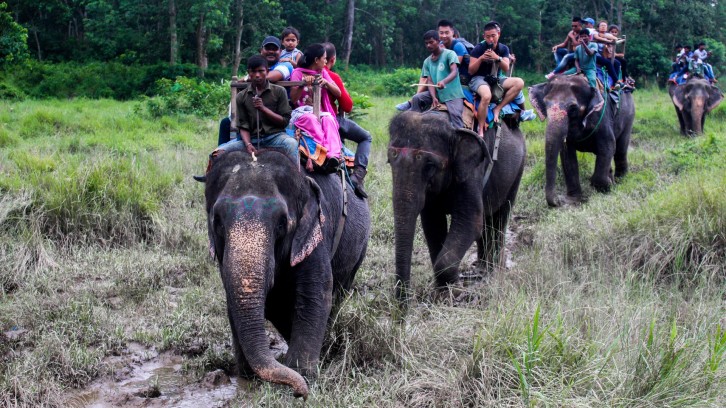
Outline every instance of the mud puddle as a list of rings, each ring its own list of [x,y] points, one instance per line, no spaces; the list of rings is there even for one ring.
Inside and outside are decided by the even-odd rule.
[[[247,381],[228,376],[221,370],[209,372],[202,381],[197,381],[182,372],[183,357],[167,352],[160,354],[139,344],[132,343],[120,356],[108,357],[105,362],[112,367],[114,375],[97,379],[85,389],[74,392],[66,398],[65,405],[72,407],[226,407],[237,395],[237,391],[240,387],[244,389]]]

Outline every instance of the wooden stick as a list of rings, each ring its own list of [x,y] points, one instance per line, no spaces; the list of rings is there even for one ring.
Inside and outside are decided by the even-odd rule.
[[[321,99],[321,88],[319,80],[320,80],[320,74],[317,74],[313,83],[313,113],[319,122],[320,117]]]
[[[412,84],[409,86],[413,87],[420,86],[433,87],[437,87],[437,85],[435,84],[419,83],[415,83],[417,84]]]
[[[238,89],[232,86],[230,87],[231,95],[231,127],[234,129],[238,129],[238,119],[236,102],[236,98],[238,91]],[[238,82],[238,77],[233,75],[231,84]]]

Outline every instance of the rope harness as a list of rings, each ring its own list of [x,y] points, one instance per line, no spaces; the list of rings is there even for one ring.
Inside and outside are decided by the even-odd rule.
[[[337,170],[340,174],[341,183],[342,187],[343,199],[343,208],[341,217],[339,219],[337,227],[335,232],[331,256],[334,256],[336,252],[340,242],[344,228],[347,216],[348,198],[347,183],[345,179],[346,177],[346,169],[342,166]]]
[[[590,133],[584,138],[580,140],[580,142],[584,141],[588,139],[598,130],[601,123],[604,117],[606,110],[607,110],[608,102],[607,98],[610,96],[606,93],[605,95],[603,104],[604,104],[600,117],[597,123]]]
[[[489,159],[489,164],[487,167],[482,184],[482,188],[486,187],[495,163],[497,161],[498,155],[499,146],[501,139],[501,126],[498,122],[494,122],[493,126],[496,130],[495,131],[495,141],[493,149],[493,153],[490,154],[488,148],[485,144],[485,150]]]

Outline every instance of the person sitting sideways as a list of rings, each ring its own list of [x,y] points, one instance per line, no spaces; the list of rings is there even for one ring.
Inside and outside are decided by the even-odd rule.
[[[578,41],[578,45],[575,50],[575,67],[565,72],[566,75],[577,74],[581,73],[585,75],[590,86],[597,89],[596,66],[596,61],[597,45],[591,42],[590,41],[590,37],[589,30],[583,29],[579,34]]]
[[[503,74],[509,70],[510,58],[509,48],[499,42],[501,32],[499,24],[493,21],[486,24],[483,30],[484,41],[476,46],[472,51],[469,66],[469,72],[472,76],[470,86],[471,91],[480,97],[480,101],[477,115],[479,123],[478,135],[483,136],[488,127],[487,116],[490,102],[496,103],[496,107],[492,110],[494,122],[499,122],[499,115],[503,107],[513,101],[518,97],[524,86],[524,82],[521,78],[513,77],[508,78]]]
[[[430,54],[423,63],[421,76],[426,81],[428,92],[417,93],[412,99],[409,111],[423,112],[431,107],[435,109],[444,104],[448,112],[451,125],[455,128],[464,128],[463,118],[462,120],[464,95],[462,90],[458,73],[458,59],[456,53],[441,46],[438,33],[434,30],[429,30],[423,36],[425,47]]]
[[[340,137],[357,143],[357,147],[355,152],[353,172],[350,178],[353,184],[355,193],[362,198],[367,198],[368,196],[364,188],[364,182],[367,170],[372,141],[372,137],[370,133],[345,115],[352,111],[354,102],[347,91],[341,78],[337,73],[332,70],[335,65],[337,60],[335,46],[331,43],[327,42],[323,44],[325,48],[327,57],[327,63],[325,69],[333,81],[339,87],[341,93],[340,97],[334,97],[333,106],[338,120]]]
[[[285,88],[273,84],[267,79],[268,71],[267,60],[258,54],[249,58],[247,62],[247,72],[249,77],[250,85],[237,94],[235,102],[237,106],[239,137],[221,145],[211,154],[207,168],[207,174],[212,167],[214,157],[229,151],[244,150],[251,154],[257,151],[256,146],[263,148],[277,148],[290,158],[294,163],[299,164],[297,140],[286,133],[285,129],[290,120],[291,110]],[[194,176],[195,180],[202,182],[206,181],[206,176]]]
[[[571,31],[569,31],[566,38],[563,42],[553,46],[552,51],[554,55],[556,65],[560,65],[563,59],[567,56],[573,57],[575,56],[570,56],[574,51],[575,47],[577,46],[578,36],[583,24],[582,20],[578,17],[573,17],[571,25]]]
[[[702,64],[704,75],[712,83],[717,82],[714,75],[712,66],[705,60],[713,54],[706,50],[706,45],[702,42],[697,45],[697,49],[693,53],[693,59]]]
[[[596,63],[597,65],[606,67],[607,73],[611,80],[612,85],[615,89],[620,87],[619,83],[620,61],[614,58],[613,51],[618,39],[607,31],[608,27],[608,22],[603,20],[599,22],[597,31],[591,32],[591,42],[594,41],[598,44],[598,53],[596,56]]]
[[[615,51],[615,59],[620,62],[620,69],[623,79],[627,79],[633,83],[635,82],[629,77],[627,67],[627,61],[624,54],[624,47],[622,52],[618,53],[616,50],[618,44],[625,42],[625,38],[619,38],[620,32],[620,26],[613,24],[608,27],[608,31],[611,35],[615,37],[616,41],[615,45],[612,47]]]

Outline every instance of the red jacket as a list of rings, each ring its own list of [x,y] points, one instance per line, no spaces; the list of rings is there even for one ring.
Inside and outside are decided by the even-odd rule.
[[[330,75],[334,82],[339,88],[341,92],[341,97],[335,101],[338,102],[333,104],[333,105],[336,110],[339,110],[335,113],[340,114],[342,110],[342,112],[347,113],[351,113],[353,106],[353,102],[351,98],[344,85],[342,80],[338,74],[330,70],[326,67],[325,69]]]

